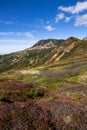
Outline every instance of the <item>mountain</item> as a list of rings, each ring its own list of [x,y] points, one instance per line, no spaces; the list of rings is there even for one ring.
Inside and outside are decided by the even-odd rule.
[[[87,40],[87,37],[86,37],[82,40]]]
[[[87,42],[86,38],[81,40],[75,37],[71,37],[65,40],[59,40],[53,39],[41,40],[31,47],[23,51],[13,53],[6,55],[1,55],[0,58],[0,130],[17,130],[15,129],[22,130],[60,130],[86,130],[87,114]]]
[[[47,48],[56,47],[60,45],[64,40],[62,39],[58,40],[54,39],[48,39],[46,40],[41,40],[35,44],[32,48],[36,48],[34,47],[39,48],[43,47],[41,48]]]
[[[34,46],[23,51],[18,52],[9,54],[8,55],[0,56],[0,71],[8,70],[13,69],[19,69],[27,67],[34,67],[50,63],[59,61],[59,60],[75,56],[82,56],[79,54],[83,54],[84,57],[85,52],[87,47],[86,40],[82,40],[72,37],[71,37],[65,40],[60,40],[52,39],[42,40],[36,43]]]

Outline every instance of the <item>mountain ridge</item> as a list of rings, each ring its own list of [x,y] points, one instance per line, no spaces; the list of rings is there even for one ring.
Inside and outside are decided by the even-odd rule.
[[[0,57],[0,68],[1,72],[3,70],[16,69],[20,69],[26,67],[33,67],[42,65],[47,64],[54,62],[60,61],[60,60],[64,58],[64,60],[67,54],[67,58],[68,58],[70,54],[72,51],[72,50],[75,51],[75,47],[77,47],[78,46],[78,50],[79,49],[79,46],[82,51],[84,55],[84,48],[85,50],[87,45],[86,42],[86,40],[82,39],[81,41],[80,39],[73,37],[71,37],[67,39],[66,40],[60,39],[61,40],[53,39],[41,40],[36,43],[35,45],[30,48],[25,49],[25,50],[9,54],[8,54],[1,56]],[[77,49],[77,53],[75,55],[78,55],[79,51],[79,50],[78,51]],[[83,49],[81,48],[83,45]],[[74,54],[72,54],[73,57]],[[84,47],[85,45],[85,48]],[[73,49],[74,47],[74,50]]]

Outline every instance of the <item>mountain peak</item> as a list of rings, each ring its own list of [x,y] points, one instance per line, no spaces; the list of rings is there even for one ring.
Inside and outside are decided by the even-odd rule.
[[[47,39],[45,40],[41,40],[36,43],[32,48],[37,48],[35,49],[42,48],[47,48],[56,47],[65,40],[61,39],[58,39],[60,40],[54,39]]]
[[[68,37],[70,38],[66,39],[66,41],[74,41],[72,42],[76,41],[81,40],[75,37]]]
[[[87,37],[84,37],[86,38],[82,39],[86,41],[87,39]]]

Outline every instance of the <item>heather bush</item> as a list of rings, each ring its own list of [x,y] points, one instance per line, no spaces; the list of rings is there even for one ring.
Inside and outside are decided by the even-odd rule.
[[[30,98],[43,97],[44,96],[44,92],[42,92],[38,90],[32,90],[27,92],[26,91],[26,95]]]

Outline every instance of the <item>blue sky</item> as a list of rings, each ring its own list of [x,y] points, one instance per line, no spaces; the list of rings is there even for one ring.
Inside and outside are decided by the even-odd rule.
[[[33,44],[42,39],[54,38],[57,39],[65,39],[71,36],[76,36],[74,37],[82,38],[87,37],[87,0],[41,0],[0,0],[0,54],[4,54],[13,52],[27,48],[32,46]]]

